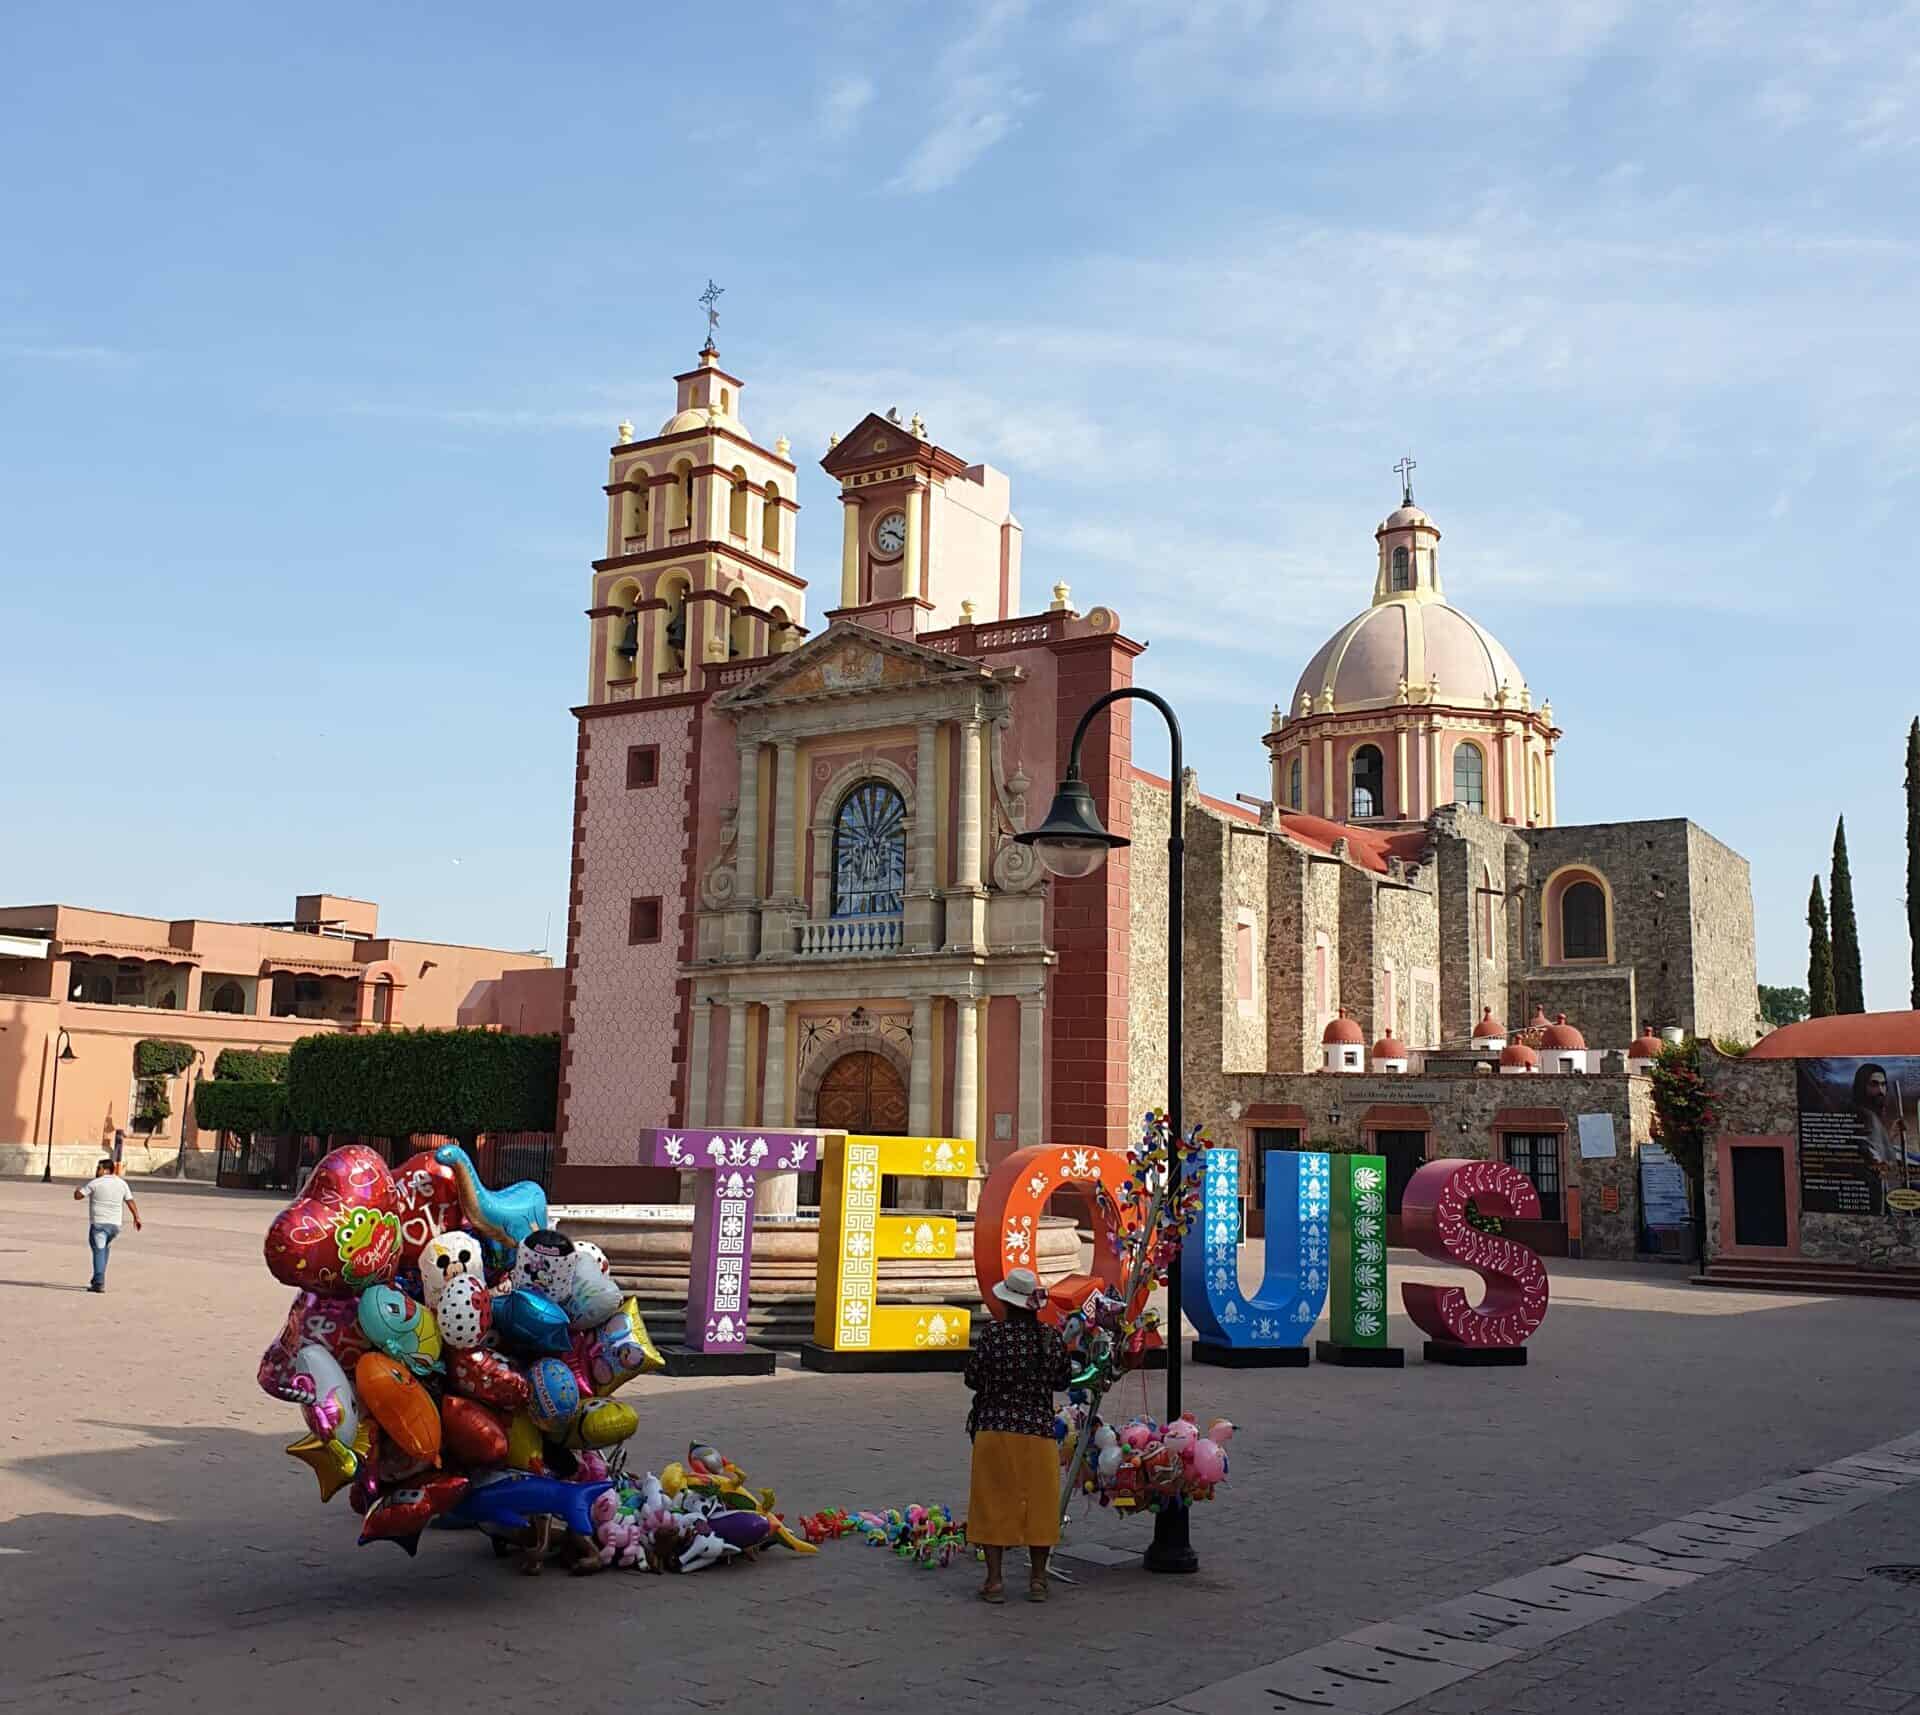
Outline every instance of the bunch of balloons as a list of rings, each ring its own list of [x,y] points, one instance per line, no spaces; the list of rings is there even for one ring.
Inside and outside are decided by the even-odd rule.
[[[925,1570],[947,1566],[968,1549],[965,1521],[956,1520],[949,1506],[912,1506],[880,1512],[833,1509],[805,1517],[800,1523],[811,1543],[858,1535],[872,1546],[885,1548]]]
[[[600,1566],[655,1572],[688,1572],[756,1551],[774,1541],[805,1555],[818,1550],[789,1530],[775,1508],[772,1490],[752,1491],[743,1472],[709,1446],[691,1446],[685,1464],[672,1463],[657,1477],[650,1472],[637,1484],[620,1474],[593,1503],[594,1536]]]
[[[1203,1435],[1195,1419],[1188,1413],[1164,1426],[1149,1416],[1136,1416],[1117,1429],[1077,1406],[1054,1422],[1064,1468],[1082,1470],[1081,1490],[1120,1512],[1158,1511],[1163,1504],[1208,1501],[1228,1474],[1227,1446],[1236,1429],[1226,1418],[1214,1421]],[[1091,1430],[1087,1460],[1077,1460],[1078,1441]]]
[[[663,1366],[632,1297],[624,1295],[600,1249],[548,1229],[545,1193],[531,1181],[493,1190],[482,1184],[466,1151],[456,1145],[418,1154],[392,1170],[373,1149],[350,1145],[327,1154],[269,1229],[264,1246],[267,1267],[296,1294],[284,1326],[260,1362],[259,1385],[300,1408],[308,1433],[286,1450],[315,1472],[324,1502],[348,1487],[363,1543],[389,1539],[413,1554],[427,1525],[467,1526],[544,1549],[555,1521],[591,1549],[592,1507],[611,1482],[595,1451],[625,1441],[638,1426],[634,1409],[610,1397],[634,1376]]]

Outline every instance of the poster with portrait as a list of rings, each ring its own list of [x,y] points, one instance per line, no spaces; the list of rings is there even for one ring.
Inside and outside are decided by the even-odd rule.
[[[1920,1207],[1920,1057],[1802,1059],[1798,1063],[1798,1138],[1802,1212],[1864,1215],[1909,1214]]]

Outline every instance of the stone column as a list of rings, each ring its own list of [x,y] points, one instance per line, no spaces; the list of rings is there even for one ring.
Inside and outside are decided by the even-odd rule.
[[[1331,737],[1322,739],[1323,801],[1323,815],[1328,820],[1342,820],[1336,797],[1336,784],[1334,776],[1334,746]],[[1180,790],[1176,782],[1175,791]]]
[[[1043,1143],[1043,1112],[1044,1024],[1044,993],[1019,995],[1020,1033],[1018,1141],[1022,1147]]]
[[[743,1001],[729,1001],[727,1005],[728,1017],[727,1054],[721,1125],[738,1128],[746,1123],[746,1061],[748,1005]]]
[[[955,947],[978,948],[985,947],[985,889],[983,880],[982,833],[984,814],[981,761],[981,722],[970,717],[957,724],[960,752],[960,775],[956,840],[956,882],[948,894],[947,945]]]
[[[911,868],[904,926],[905,945],[931,951],[941,944],[940,912],[938,907],[939,879],[936,871],[938,821],[942,806],[938,793],[937,744],[940,724],[932,720],[923,720],[917,726],[917,761],[914,799]]]
[[[1508,824],[1515,824],[1518,819],[1515,813],[1511,744],[1510,735],[1504,731],[1497,731],[1495,741],[1498,747],[1499,819]]]
[[[708,1096],[710,1076],[712,1005],[706,996],[696,996],[691,1003],[691,1039],[688,1063],[688,1083],[685,1107],[685,1124],[691,1127],[704,1126],[708,1120]]]
[[[1556,818],[1555,751],[1550,746],[1546,752],[1546,821],[1549,826],[1557,825]]]
[[[935,1127],[932,1109],[933,1001],[929,996],[913,1000],[912,1028],[913,1043],[909,1082],[909,1131],[916,1136],[931,1136]]]
[[[758,796],[759,740],[742,737],[739,741],[739,779],[734,903],[729,950],[733,957],[752,957],[754,950],[755,907],[758,895],[758,859],[760,847],[760,826]]]
[[[840,606],[844,608],[859,605],[860,511],[858,504],[843,497],[843,545]]]
[[[979,1069],[977,1013],[974,997],[970,994],[962,994],[954,998],[955,1018],[955,1064],[953,1114],[953,1136],[977,1140],[978,1120],[978,1073]]]
[[[1402,820],[1409,818],[1412,801],[1409,776],[1409,744],[1407,730],[1402,726],[1397,735],[1397,792],[1398,814]]]
[[[1440,774],[1440,734],[1438,728],[1430,725],[1428,731],[1428,790],[1426,811],[1429,815],[1441,804],[1451,800],[1451,792],[1443,785]]]
[[[792,737],[776,740],[775,799],[772,816],[772,852],[768,902],[761,909],[761,957],[781,958],[793,955],[792,927],[797,899],[795,877],[795,836],[797,796],[797,744]]]
[[[922,529],[924,490],[916,483],[908,492],[906,498],[906,531],[902,567],[902,596],[918,597],[922,588]]]
[[[765,1072],[759,1123],[765,1129],[785,1129],[791,1124],[786,1072],[788,1004],[782,997],[767,1002]],[[797,1173],[770,1173],[759,1176],[755,1200],[755,1216],[792,1216],[797,1212]]]

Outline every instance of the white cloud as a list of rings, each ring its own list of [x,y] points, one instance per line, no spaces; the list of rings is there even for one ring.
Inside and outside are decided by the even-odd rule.
[[[850,136],[873,100],[875,92],[873,82],[866,75],[841,75],[826,90],[819,105],[818,124],[823,134],[838,141]]]
[[[1014,75],[1015,56],[1010,40],[1027,11],[1027,0],[993,0],[980,11],[974,25],[940,52],[932,79],[934,93],[929,124],[888,188],[915,194],[929,194],[951,185],[1015,129],[1018,113],[1032,98]]]

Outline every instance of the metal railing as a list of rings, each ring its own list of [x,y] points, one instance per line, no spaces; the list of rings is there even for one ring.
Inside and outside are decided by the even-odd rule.
[[[884,954],[898,951],[903,943],[903,917],[898,914],[843,917],[804,922],[798,925],[798,953],[800,957],[853,957]]]

